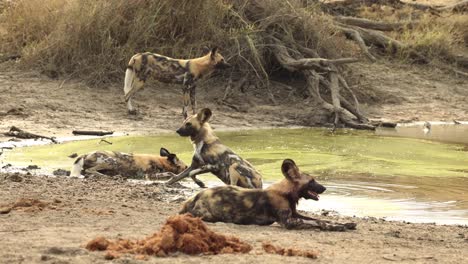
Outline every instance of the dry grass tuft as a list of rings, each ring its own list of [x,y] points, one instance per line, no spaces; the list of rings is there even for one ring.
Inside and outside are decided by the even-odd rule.
[[[324,13],[318,5],[306,5],[300,0],[265,0],[261,1],[243,0],[177,0],[131,0],[127,1],[111,0],[18,0],[12,1],[0,0],[0,53],[21,55],[20,67],[37,69],[52,77],[67,75],[86,80],[90,84],[96,86],[112,82],[122,82],[124,70],[130,57],[137,52],[150,51],[178,58],[188,58],[201,56],[205,47],[219,46],[223,55],[234,65],[239,76],[255,76],[262,82],[279,68],[271,53],[272,37],[279,38],[293,53],[300,46],[315,51],[319,57],[330,58],[356,56],[358,52],[355,44],[349,41],[334,27],[331,16]],[[410,21],[419,20],[419,25],[390,35],[408,44],[409,49],[415,49],[432,58],[442,58],[448,54],[466,51],[468,40],[468,17],[461,15],[435,17],[430,14],[408,8],[394,8],[390,6],[372,5],[359,9],[359,16],[371,19],[389,21]],[[258,3],[265,8],[256,10]],[[402,58],[406,56],[403,51]]]
[[[468,17],[464,14],[441,13],[437,15],[427,11],[416,10],[408,6],[401,8],[395,8],[390,6],[380,5],[374,5],[369,7],[362,7],[359,13],[360,17],[381,21],[392,22],[401,22],[414,23],[414,26],[409,26],[400,31],[389,33],[390,37],[394,38],[406,44],[408,49],[415,50],[433,60],[442,60],[451,63],[454,54],[468,54]],[[408,60],[408,54],[404,51],[399,55],[401,59]]]
[[[274,67],[270,62],[266,37],[265,24],[269,21],[254,21],[247,19],[250,11],[246,7],[249,0],[224,1],[220,0],[181,1],[163,0],[154,1],[144,0],[119,1],[115,0],[52,0],[48,1],[32,0],[18,0],[4,10],[0,22],[7,34],[1,36],[0,52],[7,53],[22,54],[21,66],[27,68],[37,68],[51,77],[66,75],[85,79],[90,85],[98,85],[122,80],[124,70],[130,57],[137,52],[150,51],[178,58],[198,57],[202,55],[204,47],[219,46],[223,55],[236,65],[242,75],[251,74],[263,80]],[[315,48],[323,46],[323,51],[328,50],[327,46],[334,45],[333,40],[345,38],[334,35],[322,20],[325,16],[316,14],[315,8],[301,9],[298,0],[285,1],[277,0],[263,1],[271,7],[267,10],[270,21],[279,22],[284,26],[285,36],[308,47]],[[300,16],[312,17],[317,23],[312,27],[306,26],[301,19],[288,19],[291,13],[301,12]]]

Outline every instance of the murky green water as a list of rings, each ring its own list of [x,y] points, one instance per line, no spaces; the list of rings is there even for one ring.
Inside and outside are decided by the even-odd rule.
[[[301,208],[309,210],[320,208],[334,210],[350,215],[374,216],[411,221],[468,224],[468,153],[466,145],[458,144],[447,144],[417,139],[378,136],[371,132],[345,130],[332,134],[327,129],[267,129],[217,133],[222,142],[255,165],[262,173],[266,182],[272,182],[281,178],[280,166],[283,159],[288,158],[294,159],[301,169],[316,174],[318,178],[328,189],[319,202],[306,201],[301,203]],[[166,147],[188,163],[194,151],[188,139],[179,137],[175,133],[146,137],[124,137],[108,138],[112,145],[93,140],[35,147],[18,148],[1,156],[3,163],[11,163],[16,166],[35,164],[50,171],[57,168],[69,169],[73,160],[67,157],[72,153],[81,154],[97,150],[110,150],[141,153],[159,153],[159,147]],[[213,177],[201,177],[213,184],[221,184]]]

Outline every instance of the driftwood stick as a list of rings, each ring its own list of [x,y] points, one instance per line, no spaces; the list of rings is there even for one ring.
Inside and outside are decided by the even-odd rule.
[[[14,126],[12,126],[8,132],[4,133],[5,136],[9,136],[18,138],[27,139],[46,139],[50,140],[54,143],[58,143],[55,138],[56,137],[49,137],[35,134],[25,131]]]
[[[115,132],[111,131],[87,131],[75,130],[71,132],[74,134],[72,135],[89,135],[100,136],[111,135]]]

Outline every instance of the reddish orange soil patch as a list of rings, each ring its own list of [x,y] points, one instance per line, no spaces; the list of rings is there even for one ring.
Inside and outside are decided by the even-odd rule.
[[[44,202],[37,199],[26,198],[22,198],[12,203],[0,205],[0,213],[5,214],[9,213],[13,210],[16,210],[28,212],[34,212],[41,211],[48,207],[54,208],[56,207],[50,206],[50,203]]]
[[[106,250],[105,259],[112,259],[117,258],[122,254],[128,253],[137,255],[137,259],[145,259],[145,255],[151,255],[163,257],[175,252],[180,252],[191,255],[204,254],[243,253],[247,253],[252,250],[252,246],[239,240],[239,238],[216,233],[208,229],[206,225],[200,218],[196,218],[189,214],[168,217],[165,225],[161,228],[160,232],[156,233],[151,236],[141,240],[119,239],[115,241],[108,240],[103,237],[98,237],[90,241],[86,246],[87,249],[92,251],[99,250],[101,251]]]
[[[262,245],[263,249],[268,253],[273,254],[278,254],[284,256],[300,256],[310,258],[314,258],[314,259],[318,257],[318,252],[314,250],[302,250],[294,248],[285,248],[277,246],[272,245],[271,243],[265,242]]]

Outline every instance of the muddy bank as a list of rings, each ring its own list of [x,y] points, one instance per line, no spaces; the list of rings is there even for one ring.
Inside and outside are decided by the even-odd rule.
[[[142,185],[120,180],[102,179],[93,179],[83,180],[64,177],[54,177],[0,174],[0,196],[4,204],[10,204],[22,198],[35,199],[48,205],[39,210],[13,210],[0,216],[2,240],[2,248],[0,258],[4,263],[69,263],[107,263],[102,253],[88,251],[83,248],[87,242],[98,236],[103,236],[109,239],[126,238],[135,239],[148,236],[159,230],[169,216],[177,214],[182,201],[196,190],[184,188],[167,188],[159,184]],[[320,256],[314,262],[319,263],[383,263],[395,261],[417,263],[463,263],[468,257],[468,228],[460,226],[441,226],[429,224],[414,224],[399,222],[390,222],[373,218],[354,218],[330,215],[318,215],[319,218],[337,221],[354,221],[358,223],[357,231],[341,232],[323,232],[308,230],[295,231],[282,229],[277,225],[263,227],[257,226],[245,226],[221,223],[207,224],[213,231],[236,236],[253,246],[253,250],[247,254],[237,255],[189,256],[181,254],[167,258],[149,258],[148,263],[200,263],[244,263],[266,259],[271,263],[283,263],[287,261],[297,263],[310,263],[311,259],[266,254],[262,248],[262,243],[270,243],[283,247],[296,247],[306,250],[317,250]],[[141,263],[132,256],[123,256],[117,263]]]
[[[181,113],[182,99],[180,86],[149,82],[145,89],[136,95],[135,102],[141,112],[139,116],[128,116],[123,96],[123,86],[118,83],[92,89],[78,80],[69,79],[53,80],[34,72],[23,72],[16,69],[13,62],[0,64],[0,132],[7,132],[12,125],[29,132],[51,137],[72,136],[72,130],[94,130],[113,131],[119,134],[153,134],[159,132],[175,131],[183,121]],[[351,66],[360,78],[355,88],[362,106],[363,113],[376,120],[404,121],[437,121],[468,120],[468,110],[465,106],[468,95],[468,80],[443,71],[421,66],[416,67],[382,62],[371,64],[361,63]],[[333,121],[326,119],[305,94],[305,89],[293,89],[289,86],[272,83],[278,103],[274,106],[267,98],[265,89],[249,85],[244,91],[233,91],[226,104],[221,102],[227,84],[210,79],[200,83],[197,92],[198,106],[212,108],[214,115],[211,122],[214,128],[219,130],[267,127],[318,126]],[[0,141],[5,141],[10,138],[0,135]],[[388,73],[382,76],[381,72]]]

